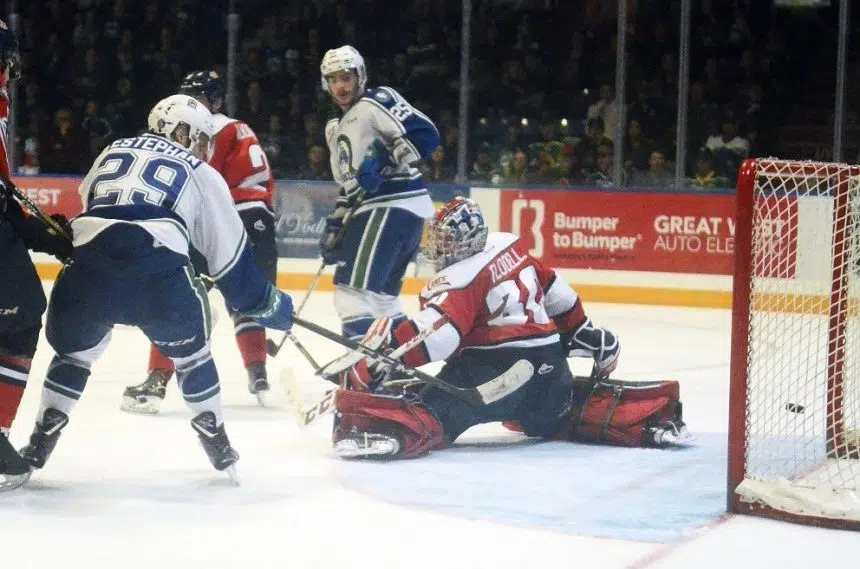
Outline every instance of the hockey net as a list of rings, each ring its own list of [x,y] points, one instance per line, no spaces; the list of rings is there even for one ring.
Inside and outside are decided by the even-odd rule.
[[[842,164],[770,160],[747,160],[739,173],[735,244],[728,481],[729,510],[817,525],[860,529],[860,168]]]

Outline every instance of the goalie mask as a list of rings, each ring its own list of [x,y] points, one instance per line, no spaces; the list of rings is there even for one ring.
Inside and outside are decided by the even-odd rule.
[[[433,262],[437,271],[469,257],[483,250],[486,244],[488,233],[488,229],[479,206],[473,200],[462,197],[457,197],[440,208],[436,213],[429,227],[425,253],[428,259]]]
[[[212,115],[204,105],[192,97],[185,95],[173,95],[158,102],[151,111],[148,118],[148,126],[151,132],[162,135],[178,143],[186,148],[203,161],[207,159],[214,130]]]

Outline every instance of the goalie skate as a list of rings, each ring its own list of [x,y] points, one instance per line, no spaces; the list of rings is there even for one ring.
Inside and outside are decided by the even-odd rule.
[[[121,406],[121,410],[132,413],[147,414],[158,414],[166,393],[166,386],[172,375],[172,371],[155,369],[151,372],[143,383],[128,387],[124,390]]]
[[[696,439],[688,430],[685,424],[682,420],[676,420],[649,427],[648,432],[645,434],[647,446],[661,447],[684,446],[692,442]]]
[[[355,432],[353,436],[349,436],[334,443],[334,453],[340,458],[362,458],[373,457],[382,458],[391,457],[398,453],[400,449],[400,443],[396,438],[385,435]]]
[[[18,454],[8,441],[6,434],[0,432],[0,492],[12,490],[21,486],[26,483],[31,474],[30,464]]]

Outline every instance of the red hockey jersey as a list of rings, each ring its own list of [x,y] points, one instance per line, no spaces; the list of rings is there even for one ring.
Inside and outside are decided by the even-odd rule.
[[[8,131],[9,101],[7,87],[6,83],[0,86],[0,174],[9,179],[11,175],[8,153],[8,146],[9,142],[7,139]],[[0,83],[2,83],[2,78],[0,78]]]
[[[408,351],[403,361],[412,366],[445,359],[461,350],[541,346],[559,341],[559,330],[566,331],[580,324],[586,318],[578,296],[553,269],[548,268],[531,256],[516,236],[508,233],[494,233],[489,236],[484,250],[440,271],[420,293],[422,312],[395,330],[396,344],[402,344],[419,331],[433,326],[444,315],[450,321],[428,337],[419,348]]]
[[[262,202],[271,210],[274,182],[271,170],[264,151],[252,129],[244,122],[227,117],[221,113],[213,116],[215,126],[214,149],[209,163],[222,175],[230,189],[234,202],[238,204],[257,201]]]

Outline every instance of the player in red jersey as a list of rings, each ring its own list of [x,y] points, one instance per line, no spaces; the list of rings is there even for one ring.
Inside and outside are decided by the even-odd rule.
[[[224,83],[216,71],[200,71],[187,74],[179,88],[179,93],[194,97],[212,111],[215,127],[215,134],[212,154],[208,161],[225,179],[253,247],[256,264],[271,282],[276,283],[277,260],[272,199],[274,180],[268,161],[256,135],[246,123],[221,114],[225,92]],[[265,364],[267,354],[265,329],[253,320],[231,311],[237,342],[249,379],[248,389],[263,405],[265,395],[270,389]],[[144,383],[128,387],[124,393],[121,408],[126,411],[157,414],[166,392],[166,386],[174,372],[171,360],[160,353],[155,346],[151,346],[148,375]],[[204,265],[196,255],[193,263],[200,273],[207,273]]]
[[[527,248],[514,234],[489,233],[478,205],[467,198],[456,198],[438,210],[430,227],[428,254],[439,272],[420,293],[421,313],[386,333],[387,320],[378,319],[363,342],[393,351],[427,328],[439,328],[400,357],[411,368],[442,359],[446,362],[437,377],[456,387],[479,390],[484,404],[473,404],[430,384],[417,388],[385,388],[386,368],[363,360],[340,376],[341,388],[336,392],[335,453],[344,458],[389,458],[412,457],[447,446],[472,425],[496,421],[531,436],[635,446],[658,446],[682,442],[688,437],[682,419],[677,382],[632,383],[607,379],[617,365],[620,347],[614,333],[592,325],[576,292],[555,272],[530,255]],[[593,357],[595,373],[589,378],[573,378],[566,357]]]
[[[46,300],[40,280],[27,249],[51,253],[63,260],[71,256],[71,243],[48,232],[44,224],[35,217],[26,215],[4,182],[0,181],[0,377],[0,491],[11,489],[21,485],[29,478],[30,468],[10,444],[7,437],[18,410],[29,375],[32,359],[35,353],[42,324],[41,319],[46,307]],[[0,175],[7,180],[11,174],[7,150],[7,125],[10,103],[7,91],[9,81],[20,77],[20,65],[17,40],[4,21],[0,20]],[[68,230],[68,223],[64,217],[55,214],[54,219]]]

